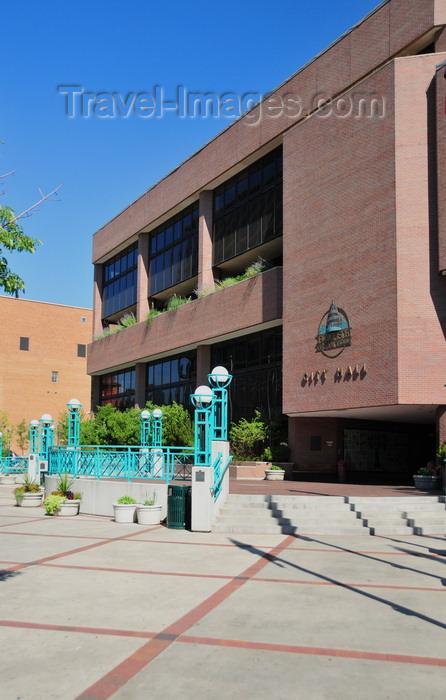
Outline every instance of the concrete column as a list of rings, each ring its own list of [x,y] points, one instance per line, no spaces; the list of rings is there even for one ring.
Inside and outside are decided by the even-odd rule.
[[[441,405],[437,407],[436,414],[436,435],[437,447],[439,447],[442,443],[446,441],[446,405]]]
[[[138,242],[138,259],[137,282],[137,305],[136,314],[137,322],[145,321],[149,308],[148,298],[149,294],[149,277],[148,273],[149,267],[149,240],[150,238],[148,233],[143,233],[139,235]]]
[[[100,403],[100,376],[92,376],[91,380],[91,410],[96,413],[97,407]]]
[[[210,372],[212,368],[210,367],[211,351],[211,346],[207,345],[198,345],[197,348],[197,386],[204,385],[208,384],[207,376]]]
[[[102,306],[103,284],[103,264],[95,264],[94,269],[94,281],[93,304],[93,327],[92,329],[93,339],[103,331],[102,323]]]
[[[213,192],[209,190],[201,192],[199,200],[199,226],[198,249],[198,284],[199,288],[203,287],[210,288],[214,287],[214,280],[212,266],[212,229],[213,207]]]
[[[142,409],[145,405],[146,401],[145,397],[146,383],[146,363],[136,363],[135,368],[135,407]]]

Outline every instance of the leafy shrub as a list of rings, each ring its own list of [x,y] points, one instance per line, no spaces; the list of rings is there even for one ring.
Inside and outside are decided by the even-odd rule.
[[[237,461],[256,460],[260,458],[264,451],[264,443],[267,437],[267,430],[265,424],[261,419],[261,412],[256,409],[254,418],[249,421],[242,417],[238,423],[233,423],[229,431],[229,438],[231,447],[231,451]]]
[[[44,506],[47,513],[51,515],[54,515],[60,507],[64,497],[59,495],[51,494],[45,498],[44,502]]]
[[[125,495],[118,498],[117,503],[120,504],[136,504],[137,502],[137,500],[130,496],[126,495]]]

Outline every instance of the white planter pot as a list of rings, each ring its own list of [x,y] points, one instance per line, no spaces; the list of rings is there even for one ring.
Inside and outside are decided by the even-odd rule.
[[[281,470],[265,469],[265,479],[268,480],[284,480],[285,470]]]
[[[67,499],[62,502],[59,510],[57,515],[64,516],[73,516],[78,515],[80,506],[80,499]]]
[[[156,525],[160,524],[161,519],[161,515],[162,505],[148,505],[138,504],[136,508],[137,520],[139,524],[148,525]]]
[[[22,498],[16,500],[17,505],[23,507],[36,507],[41,506],[43,501],[44,495],[44,490],[39,492],[28,492],[24,493]]]
[[[136,504],[125,504],[113,503],[115,521],[119,523],[131,523],[135,522],[136,518]]]
[[[16,477],[13,473],[13,475],[1,475],[0,478],[0,484],[5,485],[11,485],[16,483]]]

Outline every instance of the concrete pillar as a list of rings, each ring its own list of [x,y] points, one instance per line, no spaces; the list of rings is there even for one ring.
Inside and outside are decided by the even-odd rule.
[[[212,267],[212,229],[213,207],[213,192],[209,190],[201,192],[199,200],[199,224],[198,247],[198,288],[213,288],[214,284],[214,279]]]
[[[211,355],[211,345],[198,345],[197,348],[197,386],[204,385],[208,384],[207,376],[210,372],[212,368],[210,367]]]
[[[91,403],[91,410],[95,413],[100,403],[100,376],[92,376],[91,387],[91,396],[92,394]]]
[[[146,391],[146,363],[136,363],[135,368],[135,407],[140,409],[144,408],[146,401],[145,397]]]
[[[137,322],[145,321],[149,310],[149,304],[148,300],[149,292],[149,244],[150,238],[148,233],[143,233],[139,235],[138,242],[138,258],[137,281],[137,305],[136,314]]]
[[[94,281],[93,304],[93,327],[92,329],[93,339],[103,331],[102,323],[102,306],[103,284],[103,264],[95,264],[94,269]]]
[[[437,447],[441,446],[443,442],[446,442],[446,405],[441,405],[437,407],[436,414],[436,445]]]

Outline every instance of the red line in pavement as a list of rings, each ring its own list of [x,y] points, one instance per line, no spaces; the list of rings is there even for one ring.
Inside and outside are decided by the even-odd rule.
[[[425,665],[442,666],[446,666],[446,659],[396,654],[332,648],[323,648],[294,645],[286,645],[270,643],[254,642],[247,641],[201,637],[188,635],[183,635],[176,641],[180,642],[216,646],[273,651],[299,654],[327,656],[346,658],[358,658],[370,660],[407,663]]]
[[[219,605],[235,591],[245,584],[254,574],[268,564],[282,549],[287,547],[294,540],[294,536],[288,536],[278,546],[271,549],[268,553],[268,557],[261,556],[258,562],[248,568],[244,573],[228,582],[218,591],[210,596],[195,608],[165,629],[153,639],[149,641],[122,663],[78,696],[76,700],[97,700],[101,698],[108,698],[112,695],[168,647],[183,633]]]
[[[325,656],[343,658],[359,658],[367,660],[446,667],[446,658],[428,657],[380,652],[375,652],[347,649],[315,647],[298,645],[290,645],[242,640],[183,635],[179,637],[173,633],[164,632],[159,634],[152,632],[116,629],[36,623],[4,620],[0,620],[0,626],[16,628],[80,633],[109,636],[118,636],[156,640],[155,649],[149,649],[147,643],[131,656],[140,662],[144,662],[137,667],[126,660],[111,672],[114,679],[119,678],[129,680],[134,674],[127,676],[128,670],[133,669],[137,673],[171,643],[175,641],[187,644],[191,644],[259,650],[306,655]],[[107,683],[104,677],[100,682],[102,688],[110,688],[110,684],[117,690],[116,683]],[[95,698],[99,696],[89,691],[78,697],[87,698]]]

